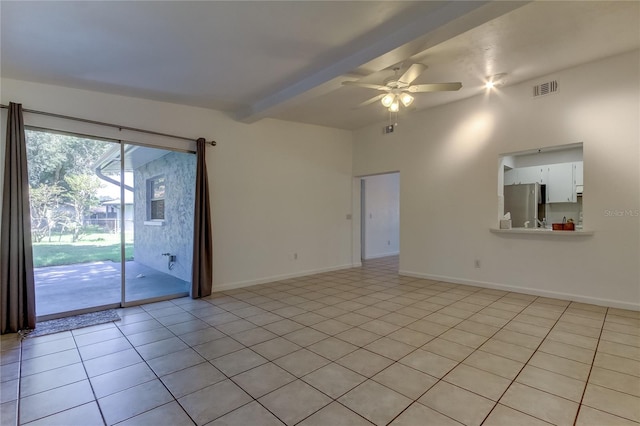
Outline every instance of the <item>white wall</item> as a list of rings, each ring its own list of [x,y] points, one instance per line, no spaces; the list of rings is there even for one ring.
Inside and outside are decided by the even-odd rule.
[[[2,78],[0,95],[3,104],[14,102],[22,103],[24,108],[50,112],[196,138],[201,136],[218,141],[218,147],[207,147],[207,160],[213,211],[214,243],[214,289],[229,288],[315,272],[352,266],[352,242],[351,221],[346,218],[352,208],[352,132],[274,120],[264,120],[250,125],[237,122],[217,111]],[[25,124],[78,132],[98,136],[192,149],[194,144],[25,113]]]
[[[365,185],[364,203],[365,231],[364,259],[370,259],[399,254],[399,207],[400,173],[387,174],[364,177]]]
[[[367,175],[396,169],[401,172],[401,273],[455,282],[481,285],[621,307],[640,309],[640,199],[640,137],[639,126],[640,106],[639,51],[634,51],[502,89],[490,95],[483,95],[410,115],[400,114],[398,130],[391,135],[380,135],[381,123],[356,131],[354,146],[354,175]],[[595,232],[594,236],[565,238],[551,235],[510,235],[490,233],[489,228],[497,226],[497,161],[499,154],[578,142],[584,142],[584,227]],[[556,78],[559,84],[559,93],[535,99],[531,98],[531,86]],[[481,269],[474,268],[474,259],[481,260]]]

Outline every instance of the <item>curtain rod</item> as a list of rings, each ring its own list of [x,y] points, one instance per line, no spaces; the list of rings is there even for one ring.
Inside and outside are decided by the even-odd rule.
[[[23,112],[47,116],[69,120],[76,121],[108,127],[116,128],[120,130],[126,130],[160,136],[194,142],[197,138],[191,138],[169,134],[120,125],[75,117],[53,113],[23,108]],[[212,140],[206,143],[216,147],[217,142]],[[0,104],[0,108],[4,109],[8,109],[8,105]]]

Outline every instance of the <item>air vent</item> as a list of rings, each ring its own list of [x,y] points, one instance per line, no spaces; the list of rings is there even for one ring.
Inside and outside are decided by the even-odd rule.
[[[547,95],[558,91],[558,82],[554,80],[554,81],[547,82],[537,85],[533,87],[533,96],[536,97]]]

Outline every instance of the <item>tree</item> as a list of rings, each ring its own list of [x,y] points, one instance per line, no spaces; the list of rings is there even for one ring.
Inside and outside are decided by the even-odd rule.
[[[64,189],[58,185],[50,185],[46,183],[42,183],[36,187],[30,189],[30,203],[31,217],[32,235],[38,243],[46,236],[51,240],[51,235],[55,227],[63,223],[64,219],[60,206]]]
[[[75,175],[66,175],[65,181],[69,189],[65,194],[68,204],[73,207],[75,213],[69,222],[67,226],[73,233],[72,241],[77,242],[84,230],[84,217],[88,214],[91,209],[100,205],[100,201],[96,195],[96,191],[100,188],[101,183],[96,176],[85,174],[79,174]]]

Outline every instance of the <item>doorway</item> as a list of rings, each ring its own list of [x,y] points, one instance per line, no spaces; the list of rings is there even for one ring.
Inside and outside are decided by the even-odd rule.
[[[360,177],[361,189],[360,193],[361,219],[360,224],[361,260],[364,261],[383,257],[396,256],[400,255],[400,172],[391,173]]]
[[[191,258],[193,227],[193,205],[195,186],[195,154],[123,143],[116,141],[30,128],[26,132],[29,179],[37,321],[187,295],[191,279]],[[148,233],[147,226],[156,232]]]

